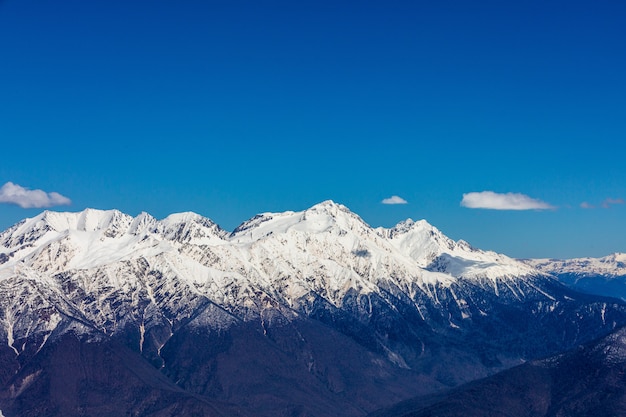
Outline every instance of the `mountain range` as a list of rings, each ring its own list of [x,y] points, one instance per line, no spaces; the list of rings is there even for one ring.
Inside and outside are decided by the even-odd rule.
[[[626,324],[626,305],[618,299],[580,292],[566,286],[539,264],[477,249],[463,241],[453,241],[425,221],[406,220],[391,228],[373,228],[344,206],[328,200],[301,212],[263,213],[241,224],[232,232],[225,231],[209,219],[193,213],[173,214],[160,221],[145,213],[133,217],[115,210],[87,210],[77,213],[43,212],[0,233],[0,410],[6,416],[195,416],[361,416],[415,396],[437,393],[520,364],[561,353],[604,336]]]
[[[563,260],[555,259],[524,259],[523,262],[543,272],[556,276],[560,281],[577,290],[600,295],[608,295],[626,300],[626,253],[616,253],[600,258],[576,258]]]

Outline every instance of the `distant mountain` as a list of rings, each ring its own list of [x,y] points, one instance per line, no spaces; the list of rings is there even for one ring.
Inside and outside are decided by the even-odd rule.
[[[563,260],[555,259],[524,259],[523,262],[549,274],[568,274],[577,275],[581,277],[592,276],[618,277],[626,275],[626,253],[615,253],[608,256],[597,258],[576,258]]]
[[[616,300],[573,292],[546,273],[506,256],[473,248],[464,241],[453,241],[425,221],[405,221],[390,229],[373,228],[345,207],[328,200],[301,212],[263,213],[247,221],[229,233],[210,220],[193,213],[174,214],[160,221],[144,212],[135,218],[115,210],[88,210],[78,213],[43,212],[0,233],[0,376],[0,408],[6,417],[31,415],[72,416],[155,415],[358,416],[416,395],[431,393],[479,378],[528,360],[554,354],[607,334],[626,322],[626,306]],[[66,389],[63,381],[74,381]]]
[[[564,283],[572,288],[593,294],[616,297],[626,300],[626,253],[616,253],[602,258],[577,258],[564,260],[552,259],[529,259],[521,260],[526,264],[546,273],[556,276]]]
[[[496,416],[537,417],[566,416],[570,417],[595,416],[622,416],[626,415],[626,330],[623,328],[600,340],[548,359],[533,361],[502,372],[482,380],[471,382],[444,395],[425,397],[408,400],[386,410],[374,413],[369,417],[473,417]]]

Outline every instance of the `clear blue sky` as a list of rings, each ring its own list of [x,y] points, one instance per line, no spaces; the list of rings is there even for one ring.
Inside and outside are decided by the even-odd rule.
[[[230,230],[258,212],[301,210],[328,198],[346,205],[373,226],[390,226],[405,218],[426,219],[454,239],[465,239],[475,246],[519,257],[557,257],[600,256],[626,249],[626,121],[626,1],[274,1],[0,0],[0,186],[9,182],[33,190],[59,193],[72,201],[50,209],[76,211],[86,208],[116,208],[133,215],[145,210],[158,218],[177,211],[196,211]],[[463,207],[463,194],[485,191],[519,193],[552,209],[502,210]],[[44,208],[21,208],[6,197],[0,208],[0,230]],[[396,194],[409,203],[389,206],[380,202]]]

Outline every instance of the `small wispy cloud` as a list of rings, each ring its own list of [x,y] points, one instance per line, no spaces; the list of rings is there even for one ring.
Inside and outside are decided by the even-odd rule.
[[[625,204],[626,202],[624,199],[620,198],[615,199],[611,198],[607,198],[601,203],[601,207],[604,208],[608,208],[612,205],[614,205]]]
[[[396,195],[393,195],[392,197],[386,198],[381,201],[382,204],[392,205],[403,204],[408,204],[408,202],[404,199]]]
[[[0,203],[14,204],[24,208],[42,208],[63,205],[70,205],[72,200],[56,192],[47,192],[38,189],[32,190],[10,182],[6,182],[0,189]]]
[[[614,205],[619,205],[626,204],[626,200],[625,200],[621,198],[606,198],[606,199],[602,201],[599,205],[592,204],[586,201],[582,202],[579,206],[584,209],[589,209],[602,208],[607,209]]]
[[[498,193],[491,191],[485,191],[481,192],[472,192],[464,194],[460,205],[467,208],[478,209],[509,210],[546,210],[555,209],[555,207],[547,203],[520,193]]]

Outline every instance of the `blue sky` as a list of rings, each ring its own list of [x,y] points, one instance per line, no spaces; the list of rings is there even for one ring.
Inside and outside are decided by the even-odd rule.
[[[116,208],[133,215],[145,210],[159,219],[172,212],[195,211],[230,229],[259,212],[301,210],[329,198],[346,205],[373,226],[390,226],[405,218],[426,219],[452,238],[517,257],[557,257],[600,256],[626,249],[626,25],[626,3],[615,1],[476,1],[344,1],[99,1],[0,0],[0,188],[0,230],[45,209],[78,211],[87,207]],[[42,190],[30,207],[16,196],[17,189]],[[408,204],[381,204],[382,200],[396,195]]]

